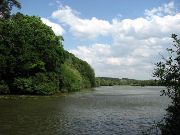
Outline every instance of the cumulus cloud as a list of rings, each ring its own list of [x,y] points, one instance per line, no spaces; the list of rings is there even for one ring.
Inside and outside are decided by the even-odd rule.
[[[68,25],[69,26],[71,31],[74,35],[74,36],[83,38],[87,38],[91,39],[101,35],[102,36],[104,36],[108,34],[110,29],[111,29],[111,24],[107,21],[98,19],[95,17],[94,17],[90,19],[82,19],[77,16],[77,12],[73,10],[68,6],[61,6],[60,8],[52,13],[52,17],[58,19],[59,21],[64,23]]]
[[[153,63],[157,62],[159,57],[159,53],[163,53],[163,52],[171,43],[170,35],[173,33],[180,35],[180,13],[175,13],[174,3],[170,2],[159,7],[148,10],[149,9],[145,10],[145,17],[140,17],[133,19],[124,19],[120,20],[116,18],[112,19],[111,23],[106,20],[102,20],[95,18],[87,19],[83,19],[78,16],[70,7],[66,6],[62,7],[56,11],[52,15],[53,17],[59,19],[59,21],[69,26],[70,30],[76,37],[89,39],[98,37],[99,36],[108,36],[112,38],[112,43],[109,44],[95,43],[89,46],[85,45],[86,44],[77,46],[78,47],[69,51],[73,53],[78,57],[90,63],[95,70],[96,76],[101,76],[120,77],[118,78],[126,77],[138,79],[147,79],[152,78],[152,73],[154,65]]]
[[[163,4],[163,5],[156,8],[153,8],[149,10],[150,9],[146,9],[145,11],[145,15],[148,17],[151,17],[156,15],[159,16],[170,15],[174,15],[176,12],[175,5],[174,7],[174,2],[172,1],[166,4]]]
[[[105,62],[106,58],[110,57],[112,55],[111,52],[111,46],[106,44],[93,44],[93,45],[89,47],[85,46],[78,46],[77,49],[71,50],[69,51],[71,52],[82,59],[88,61],[89,64],[93,65],[96,63],[94,63],[95,61],[100,64],[103,64]]]
[[[59,24],[51,22],[50,20],[45,18],[41,18],[42,22],[48,26],[50,26],[54,32],[55,34],[59,36],[59,35],[63,35],[64,31],[64,30]]]
[[[80,58],[87,61],[88,63],[92,65],[95,70],[96,74],[96,76],[103,76],[120,77],[118,78],[126,77],[139,79],[146,78],[146,79],[151,76],[151,72],[152,66],[151,60],[146,61],[147,59],[148,58],[137,56],[134,55],[134,54],[127,56],[120,56],[122,55],[117,53],[119,52],[112,51],[116,48],[114,47],[116,46],[99,44],[95,44],[91,46],[93,47],[79,46],[77,47],[79,48],[72,50],[71,51],[71,52]],[[102,50],[104,50],[104,53],[102,53]],[[99,47],[102,46],[102,48]]]
[[[113,19],[112,30],[113,28],[113,33],[111,34],[114,34],[115,38],[120,37],[117,39],[123,38],[124,40],[124,36],[133,37],[137,39],[146,39],[154,37],[154,38],[158,37],[159,39],[160,37],[162,38],[166,36],[170,36],[168,35],[172,33],[171,32],[177,33],[180,31],[176,28],[180,26],[180,14],[175,14],[177,15],[169,15],[161,17],[159,16],[153,16],[150,20],[145,18],[127,19],[121,20],[119,21],[115,19]]]
[[[139,47],[138,44],[135,48],[131,50],[131,47],[129,47],[131,51],[127,52],[129,51],[124,50],[121,46],[117,46],[113,44],[112,45],[100,44],[92,44],[94,45],[88,47],[86,46],[79,46],[75,49],[71,50],[70,51],[78,57],[82,59],[87,61],[95,70],[96,76],[105,76],[118,77],[120,78],[125,77],[134,78],[138,79],[151,78],[152,67],[153,60],[158,54],[162,49],[162,47],[161,46],[157,47],[145,46],[140,45]],[[121,53],[123,50],[125,54]]]

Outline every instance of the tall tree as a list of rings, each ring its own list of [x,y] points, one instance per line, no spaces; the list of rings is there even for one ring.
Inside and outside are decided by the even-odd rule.
[[[12,19],[0,19],[0,89],[0,93],[7,93],[7,86],[9,87],[10,93],[22,93],[52,94],[60,89],[61,77],[61,68],[60,70],[61,65],[64,61],[64,51],[62,43],[63,38],[55,35],[52,29],[46,25],[41,22],[40,18],[33,16],[29,16],[18,13],[10,18]],[[4,88],[6,91],[4,92]],[[1,90],[2,86],[2,92]]]
[[[14,6],[20,9],[21,8],[21,4],[16,0],[0,0],[0,18],[6,19],[10,18],[11,11],[13,7]]]
[[[166,87],[166,89],[162,91],[162,94],[167,96],[171,99],[171,103],[166,110],[168,112],[167,113],[164,118],[162,123],[158,125],[162,133],[162,135],[180,135],[180,39],[177,38],[177,35],[173,34],[172,33],[173,42],[173,46],[171,49],[167,49],[169,56],[166,58],[163,57],[163,61],[160,62],[156,64],[154,75],[159,78],[162,85]]]

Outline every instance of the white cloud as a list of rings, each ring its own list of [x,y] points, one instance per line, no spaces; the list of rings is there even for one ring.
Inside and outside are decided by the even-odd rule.
[[[164,50],[171,44],[170,35],[173,33],[180,34],[180,14],[177,14],[173,16],[156,17],[151,20],[147,20],[144,18],[131,19],[125,20],[113,21],[111,35],[113,39],[113,43],[110,45],[96,44],[92,44],[94,45],[88,47],[84,45],[85,46],[78,46],[77,49],[70,51],[77,56],[87,61],[92,65],[95,70],[97,76],[125,77],[140,79],[147,79],[152,78],[152,72],[154,65],[153,65],[159,57],[159,53],[163,53]]]
[[[129,66],[133,65],[131,66],[138,64],[138,62],[139,60],[134,57],[129,56],[127,57],[111,57],[107,58],[107,62],[106,60],[107,64],[118,66]]]
[[[82,59],[87,61],[95,70],[96,76],[103,76],[120,77],[118,78],[126,77],[138,79],[147,79],[152,78],[153,63],[157,62],[159,57],[159,53],[163,53],[168,46],[172,44],[170,37],[172,33],[180,34],[180,13],[175,13],[174,3],[171,2],[169,3],[157,8],[153,8],[152,10],[145,10],[146,17],[141,17],[134,19],[124,19],[120,20],[116,18],[113,19],[111,23],[105,20],[101,20],[96,18],[87,19],[83,19],[78,16],[70,7],[66,6],[59,9],[52,14],[53,17],[59,19],[59,21],[69,26],[70,30],[76,37],[89,39],[98,37],[99,36],[108,36],[113,39],[111,44],[103,44],[95,43],[89,46],[85,45],[79,45],[76,49],[70,50],[73,53],[78,57]]]
[[[113,19],[112,28],[114,36],[113,37],[115,36],[115,39],[118,35],[119,38],[124,38],[124,36],[126,36],[130,37],[131,36],[140,39],[146,39],[154,37],[162,37],[169,36],[172,32],[177,33],[180,31],[176,28],[179,27],[180,27],[180,13],[173,16],[174,15],[169,15],[161,17],[159,16],[153,16],[150,20],[145,18],[128,19],[120,20]]]
[[[71,50],[70,51],[78,57],[82,59],[87,61],[95,70],[96,76],[103,76],[120,77],[118,78],[126,77],[140,79],[144,79],[151,78],[152,66],[153,60],[158,54],[162,48],[163,47],[149,47],[140,45],[135,47],[137,49],[133,49],[129,52],[125,50],[120,46],[113,45],[93,44],[93,45],[89,47],[85,46],[78,46],[77,49]],[[124,51],[125,55],[119,51],[120,50]],[[128,48],[131,49],[131,47]]]
[[[85,46],[78,46],[77,49],[73,50],[70,50],[70,52],[71,52],[82,59],[86,61],[89,61],[87,62],[92,65],[96,64],[94,63],[96,60],[97,64],[99,63],[103,64],[105,62],[106,58],[111,56],[112,55],[111,53],[111,49],[110,45],[104,44],[93,44],[93,45],[89,47]]]
[[[104,20],[100,20],[95,17],[94,17],[90,19],[82,19],[77,16],[77,12],[72,10],[69,6],[61,6],[60,8],[52,13],[52,17],[53,17],[66,24],[69,25],[71,32],[75,35],[73,36],[84,38],[88,38],[90,39],[95,38],[100,35],[102,35],[104,36],[108,34],[110,29],[111,29],[111,26],[109,22]]]
[[[51,21],[45,18],[41,18],[42,22],[48,26],[50,26],[54,32],[55,34],[59,36],[59,35],[63,35],[64,31],[64,30],[59,24],[51,22]]]
[[[167,4],[163,4],[163,5],[156,8],[153,8],[149,10],[150,9],[146,9],[145,11],[145,15],[148,17],[151,17],[156,15],[159,16],[163,16],[168,14],[169,15],[174,15],[176,13],[175,10],[174,2],[172,1]]]

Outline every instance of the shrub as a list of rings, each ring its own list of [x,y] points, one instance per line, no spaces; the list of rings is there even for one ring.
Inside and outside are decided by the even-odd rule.
[[[64,83],[64,89],[67,89],[69,91],[77,91],[81,89],[83,85],[82,82],[83,82],[82,79],[81,75],[76,69],[69,65],[65,63],[65,64],[62,65],[62,71]]]
[[[54,74],[52,73],[40,73],[36,74],[36,75],[34,79],[33,78],[34,82],[33,86],[34,92],[35,94],[46,95],[50,95],[56,93],[59,89],[58,81],[56,77],[55,76],[55,72]]]
[[[162,91],[162,95],[164,95],[171,99],[171,103],[166,110],[168,112],[167,113],[164,117],[163,122],[159,124],[159,127],[162,133],[162,135],[179,135],[180,133],[180,39],[177,38],[177,35],[173,34],[172,33],[173,43],[174,43],[172,48],[168,49],[167,49],[169,56],[165,58],[163,56],[163,61],[160,62],[156,64],[156,67],[154,72],[154,76],[158,78],[159,78],[161,84],[167,88],[163,90]]]
[[[28,77],[30,78],[17,78],[15,79],[13,84],[13,88],[15,91],[13,92],[17,93],[20,93],[29,94],[34,92],[33,87],[33,83],[32,78]]]
[[[0,81],[0,94],[6,94],[10,93],[8,85],[3,81]]]

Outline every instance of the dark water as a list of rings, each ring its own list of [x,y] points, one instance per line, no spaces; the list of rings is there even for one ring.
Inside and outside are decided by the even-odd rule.
[[[161,119],[164,113],[164,109],[169,101],[166,97],[160,97],[160,91],[163,87],[141,87],[119,86],[114,86],[110,87],[104,87],[96,88],[95,91],[90,91],[80,92],[57,96],[50,96],[46,97],[36,96],[0,96],[0,135],[122,135],[136,135],[140,134],[142,130],[148,127],[152,124],[154,120],[158,120]]]

